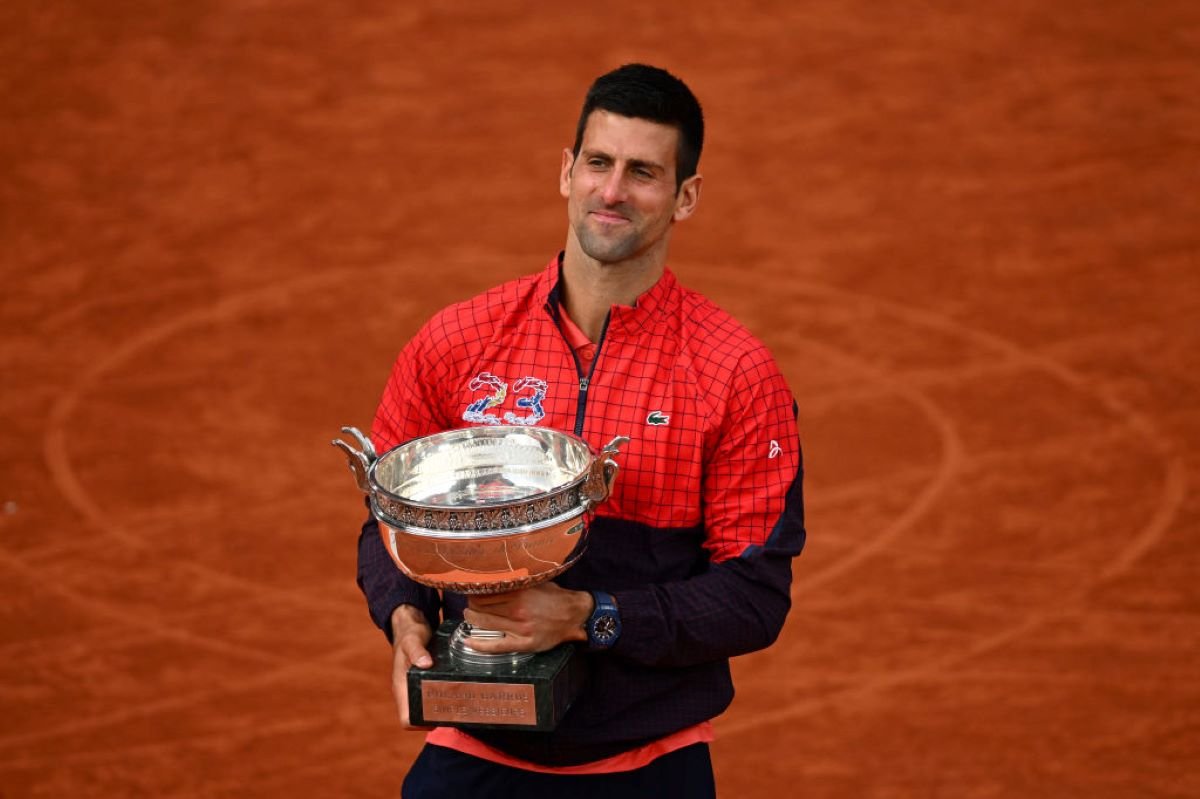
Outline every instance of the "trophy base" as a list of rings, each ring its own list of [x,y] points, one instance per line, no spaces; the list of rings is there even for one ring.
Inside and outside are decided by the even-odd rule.
[[[450,726],[463,728],[549,731],[554,729],[570,707],[584,680],[584,659],[576,655],[574,644],[563,644],[547,652],[537,653],[515,662],[510,657],[491,664],[467,662],[452,649],[451,640],[460,622],[448,621],[439,626],[429,648],[435,664],[429,669],[410,668],[407,674],[410,719],[413,724]]]

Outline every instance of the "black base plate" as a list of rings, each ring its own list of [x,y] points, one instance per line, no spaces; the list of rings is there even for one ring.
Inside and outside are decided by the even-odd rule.
[[[450,637],[459,622],[449,621],[439,625],[430,648],[435,664],[429,669],[410,668],[407,674],[410,718],[413,724],[449,726],[466,728],[547,731],[554,729],[570,707],[584,680],[585,658],[576,654],[574,644],[563,644],[517,665],[505,664],[485,667],[457,662],[449,647]]]

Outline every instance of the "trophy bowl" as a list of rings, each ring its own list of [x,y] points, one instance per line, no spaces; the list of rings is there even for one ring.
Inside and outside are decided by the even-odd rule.
[[[359,443],[358,450],[340,439],[332,442],[346,453],[361,490],[368,494],[385,546],[397,566],[412,579],[427,586],[469,595],[506,592],[542,583],[567,569],[582,555],[593,510],[609,496],[619,467],[612,458],[629,438],[617,437],[598,454],[578,436],[550,429],[502,425],[456,429],[417,438],[377,456],[370,440],[355,428],[342,428]]]
[[[545,428],[499,425],[451,430],[417,438],[377,456],[373,443],[355,427],[341,428],[357,442],[357,447],[337,438],[331,443],[343,450],[360,489],[368,496],[385,547],[398,568],[412,580],[438,589],[470,595],[502,593],[535,586],[565,571],[583,554],[594,509],[609,497],[619,468],[613,457],[629,439],[619,435],[598,453],[577,436]],[[511,726],[531,730],[552,730],[581,688],[583,668],[569,643],[545,652],[487,653],[470,644],[505,634],[450,620],[442,622],[431,645],[435,663],[433,669],[410,669],[407,676],[410,715],[414,723],[444,723],[467,727]]]

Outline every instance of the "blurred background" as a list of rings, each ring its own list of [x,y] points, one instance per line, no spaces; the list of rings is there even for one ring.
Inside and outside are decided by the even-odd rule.
[[[565,213],[556,178],[587,84],[621,62],[650,61],[681,75],[702,99],[708,120],[702,207],[673,237],[673,271],[744,321],[775,353],[800,403],[810,540],[795,569],[794,610],[776,646],[734,662],[739,697],[718,723],[714,757],[723,797],[1187,797],[1200,795],[1200,569],[1197,441],[1200,433],[1200,10],[1186,2],[845,2],[555,5],[540,3],[15,1],[0,9],[0,797],[393,797],[422,737],[399,730],[389,690],[390,651],[353,585],[362,500],[331,440],[342,425],[368,426],[393,357],[416,328],[441,306],[542,266],[564,243]]]

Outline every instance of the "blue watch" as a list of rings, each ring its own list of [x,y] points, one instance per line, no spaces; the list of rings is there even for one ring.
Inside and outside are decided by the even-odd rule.
[[[615,601],[612,595],[602,591],[590,591],[595,603],[593,611],[585,625],[588,638],[589,649],[595,651],[607,650],[614,645],[621,633],[621,622],[619,612]]]

